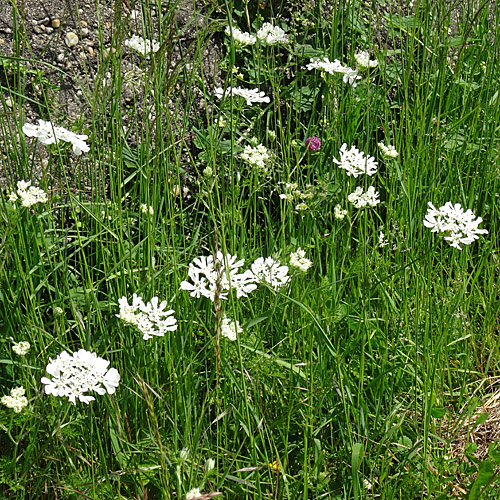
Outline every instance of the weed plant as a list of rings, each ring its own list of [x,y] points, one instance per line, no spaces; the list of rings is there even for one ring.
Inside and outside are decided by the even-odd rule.
[[[455,453],[453,443],[461,425],[496,389],[499,373],[499,155],[499,8],[496,2],[452,2],[421,0],[400,5],[396,2],[260,2],[255,1],[193,2],[193,21],[183,28],[176,26],[177,2],[135,2],[140,24],[116,1],[111,46],[102,46],[94,86],[78,82],[87,105],[78,121],[55,115],[52,99],[57,90],[45,76],[53,61],[35,61],[22,22],[14,23],[14,57],[1,59],[1,167],[7,186],[0,199],[0,397],[21,386],[26,390],[19,411],[0,405],[0,497],[8,499],[182,499],[218,493],[229,499],[395,499],[498,498],[495,445],[484,462]],[[95,394],[89,403],[45,393],[41,380],[51,359],[83,349],[97,354],[121,375],[115,393]],[[240,297],[224,255],[246,260],[237,272],[248,270],[259,257],[271,257],[282,267],[300,247],[313,265],[304,271],[288,266],[288,281],[277,287],[270,280]],[[429,203],[441,208],[448,200],[481,217],[486,234],[459,249],[450,245],[448,228],[434,233],[424,225]],[[138,310],[121,315],[119,298],[131,303],[134,293],[146,302],[156,296],[174,311],[178,329],[143,341]],[[23,134],[27,105],[42,119],[88,137],[89,151],[77,156],[65,142],[46,145]],[[377,163],[374,175],[350,175],[337,164],[343,144],[357,149]],[[190,266],[197,257],[212,259],[212,298],[190,292]],[[235,39],[236,29],[256,35],[266,21],[284,29],[289,42],[241,44]],[[20,180],[46,191],[49,200],[26,207],[12,198]],[[347,198],[359,186],[365,193],[373,185],[380,203],[357,209]],[[159,50],[143,56],[124,44],[134,34],[159,42]],[[331,72],[307,66],[321,58],[338,59],[344,70]],[[250,104],[229,88],[261,91],[268,101]],[[354,57],[364,50],[379,65],[363,70]],[[206,65],[206,47],[221,45],[222,59]],[[392,144],[399,155],[387,157],[377,143]],[[30,342],[29,351],[19,355],[12,349],[21,341]],[[196,39],[187,46],[183,36],[186,29],[195,29]],[[346,67],[361,78],[345,82]],[[122,99],[125,88],[132,89],[132,103]],[[134,71],[123,71],[125,61],[133,61]],[[227,320],[236,338],[230,341]],[[257,146],[269,156],[258,158]]]

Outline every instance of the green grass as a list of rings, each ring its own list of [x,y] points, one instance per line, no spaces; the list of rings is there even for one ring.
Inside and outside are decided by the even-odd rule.
[[[482,464],[454,455],[453,441],[461,424],[496,388],[487,382],[499,376],[499,127],[499,8],[493,3],[463,3],[452,11],[446,2],[417,1],[403,10],[354,0],[350,4],[318,1],[310,8],[278,1],[261,9],[256,2],[200,2],[192,25],[175,26],[176,2],[163,3],[164,15],[152,18],[149,3],[142,4],[145,34],[160,41],[160,51],[148,59],[135,55],[122,44],[135,31],[123,13],[114,19],[110,57],[102,41],[94,88],[81,83],[85,107],[79,121],[55,115],[53,102],[58,91],[47,78],[54,61],[36,61],[22,23],[14,33],[15,57],[0,59],[2,168],[9,187],[0,197],[0,397],[22,384],[30,404],[19,414],[0,406],[0,494],[1,498],[184,499],[192,487],[230,499],[409,499],[446,499],[459,492],[470,498],[498,498],[495,448]],[[277,292],[262,286],[243,299],[230,292],[227,302],[193,298],[179,288],[193,259],[219,250],[245,259],[245,270],[257,257],[273,256],[284,264],[299,246],[314,263],[306,274],[294,273],[290,283]],[[98,353],[122,376],[115,395],[97,396],[89,406],[44,394],[40,380],[50,359],[82,348]],[[488,234],[458,251],[422,224],[430,200],[437,208],[451,200],[481,216]],[[147,341],[117,318],[119,297],[135,294],[167,300],[178,321],[178,330]],[[21,133],[28,104],[53,123],[89,136],[90,152],[76,157],[66,145],[46,147]],[[335,76],[305,69],[311,57],[327,56],[354,68],[354,54],[367,48],[380,64],[364,74],[355,89]],[[224,33],[229,20],[241,30],[255,32],[265,20],[286,28],[292,44],[237,48]],[[375,177],[349,177],[332,162],[344,142],[376,157],[380,167]],[[49,193],[49,202],[26,209],[7,201],[18,180],[29,180]],[[248,106],[237,98],[216,99],[213,90],[220,85],[264,90],[271,103]],[[265,173],[239,159],[245,145],[262,143],[273,155]],[[356,210],[346,198],[358,186],[377,188],[382,202],[374,208]],[[235,343],[218,335],[222,310],[245,327]],[[209,68],[204,50],[212,43],[222,43],[222,60]],[[196,34],[178,62],[171,55],[189,29]],[[396,145],[398,159],[383,160],[377,142]],[[313,134],[323,141],[320,152],[306,152],[303,141]],[[25,358],[13,353],[11,338],[32,344]],[[311,197],[282,200],[288,182]],[[336,204],[349,211],[345,219],[334,218]],[[121,70],[126,60],[138,65],[134,74]],[[481,482],[473,488],[470,474],[480,469]],[[142,203],[154,207],[152,217],[141,212]],[[389,245],[379,246],[379,231],[383,231]],[[215,469],[206,470],[206,459],[215,459]]]

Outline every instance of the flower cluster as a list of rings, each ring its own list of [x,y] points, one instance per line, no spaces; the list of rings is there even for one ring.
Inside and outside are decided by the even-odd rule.
[[[203,496],[200,491],[200,488],[193,488],[193,489],[189,491],[186,495],[186,500],[192,500],[196,498],[202,498]]]
[[[271,286],[275,290],[277,290],[286,284],[290,281],[290,277],[288,274],[288,266],[280,266],[280,262],[270,257],[266,258],[260,257],[253,262],[251,269],[253,274],[258,281],[266,283]]]
[[[319,69],[327,73],[332,74],[339,73],[343,74],[343,79],[344,83],[348,83],[354,87],[358,84],[355,82],[361,78],[354,69],[342,65],[339,60],[335,59],[332,63],[327,57],[321,58],[323,59],[313,58],[311,59],[309,64],[306,66],[308,70]]]
[[[333,162],[339,165],[341,169],[345,169],[348,175],[351,176],[357,177],[363,174],[371,176],[377,172],[377,167],[378,163],[374,161],[374,157],[366,156],[353,145],[350,150],[347,150],[347,144],[343,143],[339,152],[340,156],[340,161],[333,157]]]
[[[221,325],[221,335],[227,338],[232,341],[236,341],[237,335],[243,332],[243,330],[237,320],[232,320],[225,315],[224,316]]]
[[[130,39],[125,40],[124,45],[136,51],[142,55],[147,55],[153,52],[157,52],[161,46],[158,42],[145,39],[137,35],[133,35]]]
[[[373,68],[378,66],[378,61],[376,60],[370,60],[368,52],[364,51],[355,54],[354,57],[356,61],[357,65],[358,68],[365,69]]]
[[[390,144],[386,146],[384,143],[380,142],[378,145],[381,151],[384,158],[389,159],[396,158],[399,154],[394,146]]]
[[[225,91],[221,87],[215,88],[215,94],[220,100],[228,96],[236,96],[243,97],[246,101],[250,107],[253,103],[262,103],[260,102],[269,103],[271,99],[263,92],[256,89],[245,89],[241,87],[227,87]]]
[[[120,376],[117,370],[113,368],[108,369],[109,361],[99,357],[94,353],[81,349],[71,356],[65,351],[61,352],[55,360],[51,360],[45,369],[52,378],[42,377],[41,381],[45,386],[45,393],[60,397],[67,397],[74,405],[77,397],[82,402],[87,404],[96,398],[85,393],[93,391],[103,396],[106,392],[113,395],[119,384]]]
[[[227,26],[225,32],[227,35],[231,36],[231,33],[236,46],[242,47],[252,45],[256,43],[256,37],[248,33],[240,31],[239,29],[233,26],[231,31],[230,26]]]
[[[362,187],[357,187],[355,191],[348,196],[349,201],[354,204],[355,208],[375,207],[380,201],[378,192],[376,192],[374,187],[370,186],[365,193]]]
[[[140,204],[140,212],[146,215],[153,216],[154,214],[154,208],[151,206],[146,205],[148,204]]]
[[[450,245],[458,249],[462,249],[460,245],[468,245],[478,238],[480,234],[487,234],[488,230],[477,228],[482,221],[481,217],[476,217],[470,209],[465,212],[459,203],[453,204],[449,201],[438,209],[430,202],[428,202],[429,207],[425,218],[423,222],[424,226],[430,228],[432,232],[437,232],[443,234],[445,240],[449,241]]]
[[[283,44],[288,44],[289,40],[284,30],[279,27],[266,22],[262,26],[257,33],[257,38],[268,45]]]
[[[313,137],[308,137],[305,142],[305,145],[306,149],[312,152],[316,152],[320,150],[321,146],[321,140],[316,136],[311,136]]]
[[[23,387],[11,388],[10,395],[6,395],[0,398],[0,402],[9,408],[13,409],[15,413],[19,413],[27,406],[28,402],[27,398],[25,396],[25,390]]]
[[[295,252],[290,254],[290,265],[298,269],[302,272],[306,272],[312,265],[311,261],[305,257],[305,251],[300,248]]]
[[[159,297],[153,297],[150,302],[144,303],[143,299],[134,293],[132,300],[132,304],[129,305],[126,297],[122,297],[118,301],[120,308],[120,312],[116,316],[122,320],[124,324],[136,327],[143,335],[143,339],[148,340],[156,336],[164,336],[167,331],[175,331],[178,326],[175,317],[172,316],[174,310],[165,310],[167,302],[163,301],[158,305]]]
[[[74,154],[79,156],[84,152],[88,152],[90,148],[85,141],[88,137],[87,135],[78,135],[62,127],[53,125],[51,122],[39,119],[39,125],[34,125],[29,123],[25,123],[22,128],[25,135],[29,137],[35,137],[44,145],[56,144],[60,141],[72,143],[72,149]]]
[[[22,207],[30,207],[38,203],[47,202],[48,198],[47,194],[39,187],[31,186],[31,181],[17,181],[17,192],[11,192],[9,196],[9,201],[13,203],[20,200]]]
[[[239,156],[251,166],[264,170],[266,169],[266,163],[270,160],[270,155],[266,147],[260,144],[255,147],[249,146],[250,145],[245,146],[243,153]]]
[[[26,355],[29,351],[31,347],[29,342],[25,341],[18,342],[20,343],[13,342],[12,349],[17,355],[22,356]]]
[[[244,259],[238,260],[236,256],[232,256],[229,254],[224,255],[219,250],[214,259],[214,255],[197,257],[189,264],[188,275],[191,281],[182,281],[179,288],[190,292],[190,296],[198,298],[202,296],[214,301],[217,291],[221,299],[227,299],[229,290],[233,290],[236,294],[237,298],[244,297],[257,288],[252,272],[248,270],[244,272],[240,272],[240,268],[244,265]]]
[[[348,211],[343,209],[342,208],[339,204],[337,204],[334,209],[334,216],[336,219],[341,220],[345,218],[345,217],[348,213]]]

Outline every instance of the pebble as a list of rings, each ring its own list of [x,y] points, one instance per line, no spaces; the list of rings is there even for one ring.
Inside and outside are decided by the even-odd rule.
[[[88,26],[88,24],[85,20],[81,20],[81,25],[84,26]]]
[[[89,32],[88,28],[82,28],[81,31],[81,36],[83,37],[87,37],[89,33]]]
[[[59,53],[57,57],[57,60],[60,62],[64,61],[65,55],[64,57],[64,53]]]
[[[94,50],[90,45],[87,50],[88,50],[89,55],[93,56],[94,54]]]
[[[52,20],[51,24],[52,28],[54,28],[56,29],[60,27],[60,20],[56,18]]]
[[[72,47],[78,44],[79,40],[77,35],[73,32],[68,32],[65,37],[65,42],[67,46],[71,48]]]
[[[47,34],[50,34],[55,30],[51,27],[47,27],[46,26],[45,31]]]
[[[6,98],[8,99],[5,99],[5,104],[10,108],[14,107],[13,106],[13,103],[11,99],[10,98]]]

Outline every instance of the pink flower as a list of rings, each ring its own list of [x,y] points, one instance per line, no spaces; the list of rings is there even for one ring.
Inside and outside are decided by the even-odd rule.
[[[321,147],[321,141],[317,136],[313,136],[306,139],[305,144],[306,149],[307,149],[313,152],[319,151]]]

